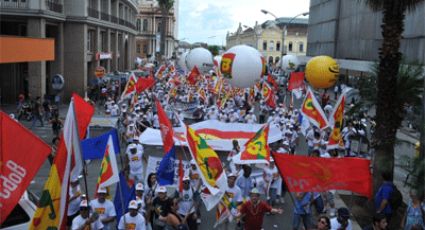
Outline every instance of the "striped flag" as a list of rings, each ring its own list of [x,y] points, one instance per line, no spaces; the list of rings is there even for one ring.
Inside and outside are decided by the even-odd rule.
[[[89,104],[84,101],[85,100],[74,93],[64,125],[64,131],[58,147],[57,154],[50,171],[49,176],[44,186],[39,203],[34,215],[29,229],[38,229],[42,230],[49,229],[65,229],[66,223],[66,213],[68,186],[71,174],[77,177],[77,173],[80,169],[77,167],[73,167],[71,172],[71,163],[77,153],[75,150],[79,148],[75,144],[80,141],[85,134],[87,127],[94,112],[94,108]],[[74,126],[78,124],[78,133],[76,133],[77,128]]]
[[[99,187],[105,188],[119,182],[119,172],[117,163],[114,143],[112,138],[111,134],[108,139],[108,141],[104,155],[104,157],[101,163],[101,167],[99,176],[97,182],[96,191],[95,189],[96,192]]]

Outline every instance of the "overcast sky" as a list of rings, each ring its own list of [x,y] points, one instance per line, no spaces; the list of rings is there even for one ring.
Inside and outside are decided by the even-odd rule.
[[[253,26],[256,22],[261,23],[267,20],[273,20],[273,16],[262,14],[259,10],[264,9],[270,11],[278,17],[292,17],[298,14],[309,11],[309,4],[310,0],[179,0],[179,35],[178,39],[182,39],[191,43],[196,42],[205,42],[218,45],[225,44],[226,31],[235,32],[240,22],[242,25]]]

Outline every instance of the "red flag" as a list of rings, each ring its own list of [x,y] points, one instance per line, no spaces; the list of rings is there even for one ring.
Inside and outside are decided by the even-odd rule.
[[[292,72],[290,76],[288,86],[288,90],[290,91],[294,89],[304,88],[304,77],[305,73],[303,72]]]
[[[329,119],[329,123],[331,127],[333,127],[332,131],[329,137],[328,144],[327,148],[337,148],[340,144],[342,140],[342,135],[341,133],[344,115],[345,101],[345,94],[342,94],[339,98],[334,107],[334,109]]]
[[[267,80],[273,87],[275,91],[278,91],[279,89],[279,87],[277,83],[274,78],[273,78],[271,74],[268,74],[268,76]]]
[[[137,81],[136,86],[136,90],[139,95],[142,91],[143,91],[151,87],[155,84],[155,79],[151,76],[150,76],[146,78],[140,77]]]
[[[135,86],[137,82],[137,79],[133,72],[129,78],[123,91],[121,96],[121,100],[122,100],[127,96],[135,91]]]
[[[321,158],[272,153],[275,162],[283,178],[284,178],[289,191],[294,192],[308,192],[312,191],[317,192],[324,192],[332,189],[352,191],[370,198],[372,195],[372,178],[370,170],[370,160],[358,158]]]
[[[201,74],[198,68],[196,67],[198,66],[194,66],[190,73],[189,74],[187,78],[188,83],[194,85],[197,81]]]
[[[265,82],[264,81],[262,91],[263,97],[267,105],[272,108],[276,108],[275,96],[272,88]]]
[[[50,146],[45,143],[38,137],[19,123],[12,119],[5,113],[0,111],[0,149],[1,159],[0,163],[1,171],[1,177],[0,189],[1,193],[0,198],[0,206],[1,210],[0,219],[0,224],[5,220],[18,202],[41,166],[51,151]]]

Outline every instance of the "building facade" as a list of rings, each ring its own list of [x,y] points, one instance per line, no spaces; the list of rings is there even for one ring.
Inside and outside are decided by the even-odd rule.
[[[137,31],[136,42],[136,55],[141,58],[153,58],[158,53],[160,53],[160,45],[162,24],[162,14],[157,1],[153,0],[140,0],[138,3],[138,11],[136,27]],[[174,5],[168,13],[166,20],[166,29],[165,33],[166,37],[165,46],[165,57],[170,58],[175,55],[176,41],[178,34],[178,9],[179,1],[175,0]]]
[[[364,71],[370,70],[370,66],[373,62],[378,60],[379,49],[382,42],[381,30],[382,16],[382,12],[374,12],[362,1],[340,0],[310,0],[310,12],[308,32],[308,43],[307,56],[328,55],[338,59],[342,68],[347,70]],[[415,11],[406,15],[404,31],[400,49],[406,61],[417,61],[420,63],[425,63],[425,28],[424,23],[425,7],[425,3],[420,3]]]
[[[255,24],[254,27],[250,27],[240,24],[236,32],[227,34],[226,39],[226,43],[227,49],[237,45],[244,44],[256,48],[266,59],[269,64],[277,63],[280,59],[282,55],[282,48],[284,48],[286,54],[299,55],[306,55],[307,35],[307,31],[308,19],[296,19],[291,21],[291,18],[278,18],[277,21],[267,21],[261,24]],[[286,24],[287,28],[287,32],[284,41],[284,47],[281,46],[282,43],[283,29]]]
[[[19,93],[29,94],[33,98],[46,95],[50,96],[56,94],[51,87],[51,78],[56,74],[62,74],[65,80],[64,90],[60,94],[65,101],[69,99],[70,95],[74,92],[83,95],[87,88],[95,78],[94,74],[96,67],[101,66],[105,67],[106,71],[124,71],[134,68],[137,4],[132,0],[42,0],[38,1],[20,0],[0,0],[0,11],[1,35],[10,35],[40,38],[53,38],[55,42],[55,61],[48,61],[0,64],[0,88],[3,82],[15,82],[12,89],[2,88],[1,93],[5,103],[15,102]]]

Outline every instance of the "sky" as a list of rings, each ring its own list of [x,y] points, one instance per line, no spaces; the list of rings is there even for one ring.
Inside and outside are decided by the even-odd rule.
[[[178,39],[191,43],[198,42],[205,42],[209,44],[221,45],[225,45],[226,35],[227,31],[234,32],[237,30],[239,23],[252,27],[254,26],[257,20],[259,24],[267,20],[274,20],[273,16],[264,14],[259,10],[264,9],[269,11],[278,17],[292,17],[298,14],[309,11],[309,4],[310,0],[179,0],[179,32]]]

